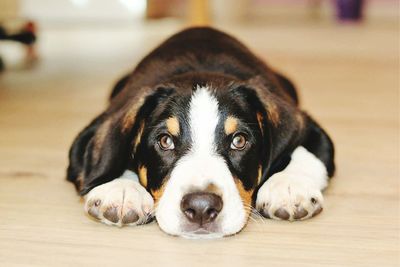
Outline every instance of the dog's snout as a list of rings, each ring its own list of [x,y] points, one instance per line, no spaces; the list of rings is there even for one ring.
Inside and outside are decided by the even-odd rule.
[[[213,193],[203,192],[196,192],[187,194],[182,198],[181,205],[181,210],[185,215],[189,221],[202,225],[214,221],[217,217],[220,211],[222,210],[223,204],[221,197]]]

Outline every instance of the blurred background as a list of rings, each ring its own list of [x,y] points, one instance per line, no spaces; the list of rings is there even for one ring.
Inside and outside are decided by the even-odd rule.
[[[67,59],[74,61],[77,57],[89,63],[93,60],[105,63],[110,59],[117,69],[123,69],[122,60],[118,56],[131,64],[137,62],[137,48],[141,48],[141,54],[154,47],[158,41],[176,31],[188,26],[199,25],[209,25],[220,28],[234,34],[239,33],[239,37],[252,38],[247,44],[256,48],[260,43],[260,38],[265,38],[272,42],[280,41],[278,36],[267,36],[268,31],[279,31],[283,28],[293,30],[293,34],[301,34],[301,29],[312,29],[352,24],[360,31],[371,25],[383,28],[394,27],[398,24],[399,1],[395,0],[114,0],[0,0],[0,69],[15,69],[27,67],[38,61],[56,60],[54,68],[68,68]],[[289,45],[292,49],[296,49],[296,45],[286,42],[282,46]],[[68,52],[61,53],[67,46]],[[322,37],[320,41],[329,41]],[[76,70],[73,63],[71,69]],[[260,34],[252,35],[255,31]]]

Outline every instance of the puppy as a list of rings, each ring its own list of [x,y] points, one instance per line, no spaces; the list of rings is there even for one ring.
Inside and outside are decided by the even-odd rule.
[[[192,238],[213,238],[231,235],[239,232],[246,224],[250,213],[254,207],[264,216],[272,219],[293,221],[311,218],[323,210],[323,198],[321,192],[327,185],[329,179],[334,173],[334,149],[331,139],[312,118],[299,108],[295,88],[289,80],[272,70],[233,37],[211,28],[191,28],[178,33],[167,40],[143,59],[132,73],[120,80],[114,89],[107,109],[93,120],[76,138],[70,150],[67,179],[75,184],[77,191],[85,198],[85,210],[88,215],[106,224],[119,226],[144,224],[155,216],[160,228],[168,234]]]

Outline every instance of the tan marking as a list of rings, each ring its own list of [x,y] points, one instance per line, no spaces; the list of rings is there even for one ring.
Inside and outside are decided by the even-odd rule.
[[[260,164],[258,170],[257,184],[258,186],[261,182],[262,176],[262,167]]]
[[[210,184],[210,186],[209,184],[205,190],[205,192],[214,193],[218,195],[222,195],[222,192],[219,187],[218,187],[214,184]]]
[[[244,188],[243,184],[239,178],[235,178],[235,183],[238,190],[241,198],[246,208],[246,212],[250,212],[249,211],[248,207],[250,207],[252,202],[252,199],[253,189],[248,190],[248,191]]]
[[[76,182],[77,180],[76,184],[78,191],[82,190],[84,182],[84,174],[82,171],[76,178]]]
[[[145,166],[141,166],[139,169],[139,180],[142,186],[146,188],[147,186],[147,181],[148,183],[147,176],[147,168]]]
[[[300,129],[303,129],[304,127],[304,117],[302,113],[301,112],[297,112],[299,113],[296,113],[295,118],[296,116],[296,122],[297,120]]]
[[[269,101],[266,103],[267,107],[266,105],[269,120],[273,123],[274,126],[277,126],[279,123],[280,116],[278,107],[277,106],[274,102],[270,101]]]
[[[150,190],[155,202],[155,204],[156,206],[158,202],[162,196],[164,192],[166,185],[168,179],[165,178],[165,180],[160,188],[159,188],[155,190]]]
[[[136,152],[137,147],[140,143],[144,128],[144,123],[143,120],[140,124],[140,127],[139,127],[137,135],[135,136],[134,143],[134,152]]]
[[[178,119],[175,117],[171,117],[166,120],[166,125],[169,132],[171,134],[175,136],[178,136],[180,131],[180,127]]]
[[[136,116],[137,113],[139,109],[143,104],[145,99],[144,97],[141,97],[129,108],[124,117],[122,121],[122,133],[127,133],[132,127],[134,123]]]
[[[235,132],[236,132],[238,124],[238,119],[234,117],[230,116],[228,116],[224,124],[224,128],[226,135],[229,135]]]
[[[257,113],[257,119],[261,132],[262,135],[264,135],[263,122],[263,115],[261,113]]]

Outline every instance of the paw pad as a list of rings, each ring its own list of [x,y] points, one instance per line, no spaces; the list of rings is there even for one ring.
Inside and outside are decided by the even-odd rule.
[[[127,215],[126,213],[122,219],[122,223],[124,224],[128,224],[133,223],[139,220],[139,216],[138,215],[135,211],[131,210],[127,213]]]
[[[117,223],[119,221],[119,217],[118,210],[116,207],[109,207],[103,214],[104,218],[105,218],[114,223]]]
[[[320,205],[313,213],[311,217],[313,217],[321,213],[323,209]]]
[[[288,220],[290,218],[290,214],[283,208],[281,208],[277,209],[274,213],[274,217],[275,216],[283,220]]]
[[[308,215],[308,211],[305,209],[301,207],[297,207],[294,213],[293,218],[293,219],[298,220],[303,218],[307,216]]]

